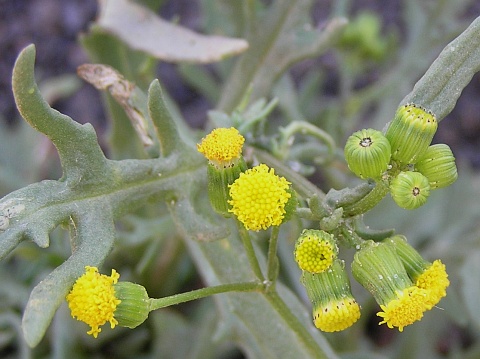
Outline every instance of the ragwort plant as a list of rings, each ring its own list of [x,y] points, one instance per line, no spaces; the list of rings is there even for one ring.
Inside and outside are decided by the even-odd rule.
[[[44,180],[12,192],[1,199],[0,252],[3,259],[23,241],[32,241],[42,248],[48,247],[50,233],[59,225],[69,229],[71,255],[33,288],[23,315],[22,326],[26,342],[33,348],[40,343],[59,307],[66,301],[72,317],[84,323],[85,332],[100,340],[107,325],[111,328],[137,328],[162,308],[215,295],[228,320],[220,335],[234,340],[250,357],[309,358],[333,358],[337,356],[320,332],[336,332],[353,329],[361,318],[362,304],[353,293],[350,275],[378,302],[377,323],[399,331],[419,321],[443,299],[450,283],[443,259],[427,260],[404,237],[392,230],[370,229],[364,223],[364,214],[375,208],[388,193],[399,207],[412,210],[424,205],[435,192],[454,183],[458,176],[454,155],[447,144],[430,144],[441,120],[452,110],[458,97],[480,66],[480,20],[476,20],[447,46],[386,121],[386,130],[368,128],[355,132],[347,139],[343,150],[348,167],[362,182],[355,187],[323,192],[307,179],[308,165],[289,166],[288,154],[307,151],[291,143],[296,134],[307,134],[317,141],[312,145],[323,150],[322,156],[331,161],[338,147],[333,136],[311,123],[296,120],[272,132],[266,124],[276,105],[282,106],[282,95],[268,103],[261,99],[290,65],[308,56],[317,56],[341,39],[348,43],[351,32],[341,38],[346,21],[334,18],[323,31],[312,30],[311,44],[285,37],[303,14],[300,5],[279,1],[272,4],[267,20],[279,26],[256,39],[248,36],[250,49],[235,64],[223,95],[219,94],[218,109],[210,113],[212,130],[198,136],[179,119],[157,79],[151,82],[146,93],[107,65],[83,65],[78,71],[83,78],[113,95],[109,100],[112,116],[119,116],[111,137],[113,160],[105,157],[91,124],[82,125],[51,108],[41,95],[34,78],[35,47],[30,45],[19,54],[13,73],[13,89],[17,107],[23,118],[36,130],[47,136],[59,153],[63,174],[59,180]],[[116,247],[116,222],[129,213],[141,211],[149,203],[165,203],[160,215],[170,217],[205,279],[206,287],[156,298],[142,285],[123,278],[121,270],[112,269],[110,277],[98,270]],[[300,282],[312,306],[308,310],[279,278],[283,261],[279,260],[279,241],[294,241],[289,260],[297,262]],[[101,61],[113,57],[101,49],[109,40],[112,48],[123,49],[126,45],[95,27],[82,41],[92,57]],[[280,65],[268,71],[268,65],[254,66],[267,41],[278,39],[266,56],[273,59],[282,50]],[[121,159],[134,153],[139,159]]]

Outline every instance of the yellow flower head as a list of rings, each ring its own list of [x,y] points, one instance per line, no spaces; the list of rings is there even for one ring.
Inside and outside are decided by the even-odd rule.
[[[82,276],[78,278],[69,294],[66,297],[71,313],[72,317],[84,322],[89,325],[92,329],[86,333],[92,335],[96,338],[101,331],[100,327],[108,321],[113,329],[118,323],[114,317],[114,313],[118,305],[121,301],[115,296],[114,285],[118,281],[119,275],[113,268],[110,277],[98,273],[98,269],[95,267],[85,266],[86,272]]]
[[[429,295],[428,290],[421,288],[414,284],[408,274],[405,268],[400,255],[396,252],[398,247],[391,245],[391,241],[380,243],[370,241],[363,243],[361,249],[355,253],[352,265],[352,273],[359,283],[367,289],[373,296],[382,309],[377,315],[384,319],[379,324],[386,323],[389,328],[397,327],[401,332],[405,326],[409,325],[422,318],[425,311],[432,308],[426,303]]]
[[[353,297],[350,286],[350,283],[343,260],[335,259],[329,269],[321,273],[314,273],[303,271],[301,281],[305,287],[309,298],[312,303],[313,309],[313,320],[316,327],[321,330],[327,332],[331,332],[342,331],[353,325],[360,317],[360,307]]]
[[[337,256],[338,248],[332,235],[322,230],[313,230],[304,230],[296,242],[294,253],[295,260],[301,269],[313,273],[321,273],[330,267]]]
[[[427,291],[427,296],[425,300],[428,311],[439,302],[442,298],[446,296],[446,289],[450,284],[445,266],[440,260],[436,260],[432,263],[424,259],[413,247],[409,245],[406,238],[401,235],[397,235],[385,240],[385,243],[395,249],[396,253],[399,255],[408,274],[416,286]]]
[[[402,291],[397,291],[397,298],[392,300],[384,305],[380,305],[382,311],[376,314],[384,319],[378,324],[382,324],[386,323],[389,328],[399,327],[398,328],[401,333],[404,327],[413,323],[416,321],[421,319],[426,308],[425,300],[427,296],[427,291],[416,286],[413,286],[406,288]]]
[[[246,229],[258,231],[261,229],[266,229],[272,226],[278,226],[282,223],[286,213],[285,207],[292,195],[289,191],[289,187],[290,183],[284,178],[274,174],[274,169],[270,169],[265,164],[261,164],[239,175],[241,176],[230,186],[230,193],[231,199],[227,202],[233,207],[228,211],[235,214],[239,221],[243,223]]]
[[[229,167],[232,163],[234,161],[240,157],[242,152],[242,148],[245,140],[238,130],[232,127],[233,128],[219,128],[215,129],[209,134],[203,138],[201,143],[197,145],[197,150],[201,153],[213,164],[220,168],[225,167]]]
[[[437,304],[442,298],[446,296],[446,289],[450,283],[448,279],[448,274],[447,274],[445,265],[439,260],[435,260],[424,272],[417,277],[416,282],[416,286],[422,289],[425,289],[428,293],[426,300],[427,309],[430,309]]]
[[[344,298],[336,301],[333,301],[322,307],[315,308],[313,313],[315,326],[319,329],[325,332],[333,332],[345,330],[354,324],[360,317],[360,307],[354,298]]]

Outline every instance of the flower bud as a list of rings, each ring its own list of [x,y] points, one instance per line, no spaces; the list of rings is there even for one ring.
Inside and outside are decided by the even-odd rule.
[[[304,271],[301,280],[307,291],[307,295],[312,303],[314,323],[317,328],[325,332],[332,332],[341,331],[353,325],[360,318],[360,307],[354,298],[351,292],[350,283],[344,267],[344,262],[337,259],[327,271],[316,274]]]
[[[351,265],[353,277],[365,288],[370,292],[380,306],[382,310],[376,314],[384,320],[378,324],[386,323],[389,328],[398,327],[399,331],[403,331],[403,328],[422,318],[425,311],[429,309],[425,299],[427,295],[426,290],[419,288],[413,284],[406,271],[399,257],[393,248],[383,243],[378,243],[371,241],[367,241],[362,244],[360,249],[355,253],[353,261]]]
[[[407,171],[409,172],[401,172],[391,181],[390,188],[391,196],[398,206],[405,209],[415,209],[425,204],[430,193],[430,185],[428,180],[424,175],[419,172]]]
[[[409,245],[406,238],[401,235],[397,235],[384,240],[383,242],[395,249],[397,254],[401,260],[407,273],[417,287],[426,290],[427,294],[425,301],[428,310],[437,304],[442,298],[446,296],[446,289],[450,284],[445,266],[440,260],[436,260],[432,263],[424,259],[413,247]]]
[[[205,156],[209,161],[211,163],[219,168],[229,167],[230,163],[241,157],[243,146],[245,140],[238,130],[232,127],[233,128],[216,128],[203,138],[200,144],[197,144],[197,150]]]
[[[457,168],[455,162],[455,158],[449,146],[445,144],[436,144],[429,147],[425,153],[415,165],[416,170],[420,172],[429,179],[431,190],[445,187],[455,182],[458,177]]]
[[[397,111],[394,118],[386,132],[386,137],[390,142],[393,159],[403,164],[411,164],[416,163],[421,156],[425,153],[432,140],[438,125],[435,115],[429,111],[418,105],[412,104],[407,104],[400,107]]]
[[[387,168],[390,161],[391,153],[390,143],[381,132],[373,129],[363,129],[352,134],[347,140],[344,151],[346,160],[349,168],[354,174],[363,179],[372,178],[380,178]]]
[[[118,322],[118,325],[123,327],[134,328],[143,323],[148,317],[150,310],[150,302],[148,294],[146,290],[143,286],[130,282],[119,282],[114,285],[115,295],[121,302],[117,306],[115,313],[115,318]]]
[[[333,235],[321,230],[305,229],[297,240],[295,246],[294,254],[295,260],[301,269],[313,273],[321,273],[328,269],[336,258],[338,254],[338,248]]]
[[[242,150],[245,139],[234,127],[230,128],[218,128],[214,130],[202,139],[201,143],[197,145],[197,150],[201,153],[209,160],[207,172],[208,178],[208,191],[210,203],[215,211],[225,217],[230,217],[229,209],[232,209],[227,202],[231,199],[229,193],[229,187],[247,168],[246,164],[242,155]]]

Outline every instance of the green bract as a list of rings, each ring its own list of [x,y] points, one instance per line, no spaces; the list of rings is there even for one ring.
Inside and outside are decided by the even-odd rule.
[[[240,173],[244,172],[247,168],[246,164],[242,156],[234,161],[226,168],[218,168],[216,165],[209,163],[207,168],[208,182],[208,191],[210,203],[215,211],[225,217],[231,217],[231,213],[227,211],[232,207],[227,203],[230,200],[229,187],[240,175]]]
[[[121,300],[120,304],[118,304],[114,314],[115,319],[118,321],[118,325],[123,327],[134,328],[143,323],[148,317],[150,310],[150,302],[148,294],[145,288],[141,285],[129,282],[119,282],[114,285],[115,297]]]
[[[344,151],[346,160],[350,170],[362,179],[373,178],[380,178],[387,169],[391,155],[391,150],[390,143],[380,131],[372,129],[363,129],[352,134],[347,140]]]
[[[418,161],[415,166],[416,169],[428,178],[432,190],[434,189],[446,187],[455,182],[458,177],[457,168],[455,162],[455,158],[449,146],[445,144],[437,144],[429,147],[424,155]]]
[[[386,132],[386,136],[390,143],[392,152],[392,158],[397,161],[403,164],[409,164],[416,163],[421,156],[425,153],[437,129],[438,125],[435,115],[422,107],[414,104],[407,104],[400,107],[397,111],[394,118]]]
[[[393,179],[390,185],[391,196],[397,205],[405,209],[415,209],[425,204],[430,193],[430,185],[428,180],[424,175],[419,172],[401,172],[397,177]]]
[[[336,259],[329,270],[316,274],[305,271],[302,274],[301,280],[306,289],[309,298],[312,304],[314,324],[319,329],[326,332],[332,332],[341,331],[353,325],[360,317],[360,307],[352,295],[348,275],[345,269],[345,265],[343,261]]]

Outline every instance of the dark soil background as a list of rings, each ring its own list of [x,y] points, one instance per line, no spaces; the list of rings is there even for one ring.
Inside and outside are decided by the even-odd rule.
[[[75,74],[77,66],[88,61],[87,56],[76,40],[78,34],[88,29],[89,23],[95,19],[97,8],[97,0],[0,0],[0,117],[13,125],[19,116],[14,104],[11,88],[11,73],[16,56],[27,44],[34,43],[37,47],[36,72],[39,80],[46,79],[65,74]],[[434,141],[448,143],[459,161],[471,163],[476,169],[480,168],[480,76],[476,76],[464,91],[455,109],[441,125]],[[106,123],[99,93],[91,85],[83,84],[77,92],[68,98],[56,101],[54,107],[81,123],[90,122],[101,132]],[[163,64],[159,69],[160,75],[167,89],[180,106],[184,115],[193,126],[200,127],[205,119],[205,112],[213,106],[200,97],[178,78],[173,65]],[[170,0],[165,3],[160,10],[162,16],[166,18],[178,17],[182,24],[194,29],[199,26],[197,2],[185,0]],[[398,21],[398,1],[378,2],[365,0],[360,7],[372,9],[381,13],[384,21]],[[472,11],[480,14],[480,0]],[[314,9],[321,10],[321,4],[317,4]]]

